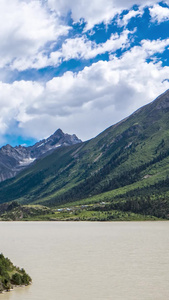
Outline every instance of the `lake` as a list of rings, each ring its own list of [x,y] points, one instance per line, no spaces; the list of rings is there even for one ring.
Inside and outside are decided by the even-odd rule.
[[[90,222],[0,222],[0,250],[5,256],[10,258],[14,264],[25,269],[33,279],[33,283],[30,287],[16,288],[14,291],[0,295],[0,300],[100,300],[169,300],[169,222],[163,222]]]

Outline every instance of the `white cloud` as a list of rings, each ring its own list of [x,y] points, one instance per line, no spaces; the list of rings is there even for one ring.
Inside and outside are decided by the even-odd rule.
[[[35,56],[28,60],[25,58],[15,60],[11,66],[12,69],[16,69],[20,71],[25,70],[29,68],[34,68],[39,69],[48,66],[56,66],[60,64],[65,61],[72,59],[90,59],[96,57],[97,55],[107,53],[105,52],[112,53],[119,49],[123,48],[128,46],[129,40],[128,36],[131,32],[127,30],[123,30],[125,31],[120,35],[116,34],[112,34],[109,40],[104,43],[97,44],[95,41],[90,40],[84,35],[80,37],[70,38],[72,39],[66,39],[62,46],[60,50],[50,53],[50,55],[45,53],[41,52]]]
[[[1,56],[0,65],[1,68],[15,60],[22,60],[23,58],[28,60],[32,56],[37,55],[40,50],[45,47],[46,44],[50,42],[56,42],[57,38],[61,35],[65,35],[68,33],[69,27],[63,25],[60,20],[54,12],[52,13],[48,11],[46,7],[41,4],[41,1],[37,1],[5,0],[0,0],[0,58]]]
[[[122,19],[118,18],[117,22],[119,26],[126,26],[131,19],[136,17],[137,16],[141,17],[143,14],[144,10],[143,9],[140,9],[136,10],[131,10],[126,14],[124,15]]]
[[[169,8],[167,7],[163,7],[158,4],[156,4],[151,8],[149,9],[150,11],[151,16],[153,21],[157,21],[159,23],[163,22],[167,20],[169,20]]]
[[[70,11],[72,12],[72,17],[74,21],[74,22],[78,22],[82,17],[87,23],[86,30],[93,28],[94,25],[102,22],[109,23],[112,18],[118,13],[122,13],[122,10],[129,9],[134,5],[139,5],[142,7],[149,5],[153,5],[160,1],[154,0],[127,0],[129,1],[123,0],[87,0],[83,1],[75,0],[72,1],[68,0],[64,0],[60,1],[56,0],[48,0],[48,3],[51,8],[56,11],[60,11],[61,14],[65,14]],[[165,1],[169,3],[169,0]]]
[[[154,4],[156,0],[131,0],[127,1],[123,0],[119,1],[115,0],[94,0],[89,2],[89,0],[83,1],[76,0],[72,1],[65,0],[59,1],[60,0],[36,1],[32,0],[28,1],[18,0],[0,0],[0,58],[0,68],[9,67],[9,69],[22,71],[31,68],[39,69],[48,66],[58,66],[63,60],[67,60],[71,58],[79,58],[89,59],[106,52],[112,52],[126,45],[129,32],[125,31],[119,36],[115,34],[107,41],[98,45],[94,42],[89,41],[85,36],[68,39],[64,42],[58,51],[52,51],[53,46],[56,44],[58,38],[62,35],[67,35],[70,28],[63,24],[62,18],[68,11],[72,11],[73,20],[77,22],[83,17],[87,23],[86,29],[91,29],[94,25],[103,21],[108,22],[114,17],[116,13],[120,13],[124,9],[129,9],[132,5],[137,4],[141,5],[138,11],[131,10],[124,16],[122,20],[117,20],[120,26],[126,25],[131,18],[143,13],[142,6],[150,4]],[[167,12],[167,8],[162,8],[158,5],[154,5],[151,11],[152,17],[155,18],[156,12],[159,8]]]
[[[162,67],[161,63],[156,60],[156,53],[162,53],[169,45],[169,39],[152,41],[142,40],[140,46],[136,46],[126,52],[119,58],[113,54],[116,50],[128,46],[130,32],[125,29],[121,35],[114,34],[104,43],[97,44],[87,39],[85,35],[66,40],[58,51],[46,53],[46,44],[55,43],[58,37],[67,33],[69,28],[61,23],[61,17],[71,9],[74,22],[84,18],[88,29],[103,21],[108,22],[116,13],[129,8],[134,4],[142,5],[138,12],[132,10],[120,20],[123,27],[133,17],[142,13],[142,7],[149,4],[154,6],[150,9],[152,18],[160,22],[167,17],[168,9],[159,9],[159,5],[153,5],[158,1],[134,0],[99,0],[87,1],[47,0],[54,11],[50,11],[39,1],[8,0],[8,4],[5,0],[0,0],[0,24],[1,28],[0,35],[0,68],[8,64],[14,69],[25,70],[32,68],[39,68],[58,65],[61,61],[73,58],[89,59],[106,52],[110,55],[110,61],[100,61],[88,67],[77,73],[67,72],[62,77],[56,77],[44,84],[40,82],[26,81],[16,81],[10,84],[0,82],[0,136],[12,131],[39,139],[49,135],[59,127],[66,132],[75,133],[82,139],[91,138],[109,126],[127,116],[142,105],[147,103],[164,91],[169,88],[168,76],[169,72],[169,67]],[[153,58],[152,62],[148,63],[147,58]],[[17,128],[12,127],[15,123],[19,124]]]
[[[85,139],[91,138],[106,128],[132,113],[136,109],[152,100],[161,93],[169,88],[168,76],[169,72],[169,67],[162,67],[161,63],[147,62],[147,58],[156,53],[156,48],[161,53],[169,43],[169,40],[161,41],[148,41],[144,40],[141,46],[135,46],[131,50],[124,53],[121,58],[113,57],[111,61],[100,61],[88,67],[77,73],[67,72],[61,77],[56,77],[44,84],[40,83],[20,81],[9,84],[0,83],[0,107],[1,111],[0,128],[1,135],[10,131],[10,127],[13,122],[18,122],[20,134],[34,137],[39,139],[49,135],[59,127],[63,129],[65,132],[76,133],[80,138]]]
[[[70,39],[66,40],[66,41],[62,46],[62,52],[63,58],[64,60],[68,60],[72,58],[80,58],[89,59],[95,57],[99,54],[102,54],[106,52],[114,52],[118,49],[125,47],[129,40],[128,41],[128,36],[130,32],[126,29],[120,36],[117,34],[112,34],[109,40],[108,40],[104,43],[96,44],[96,43],[86,39],[84,36],[80,38]]]
[[[146,56],[151,56],[157,53],[163,53],[165,49],[165,48],[169,46],[169,37],[168,39],[160,40],[162,39],[155,40],[149,41],[151,40],[142,40],[141,43],[142,47],[142,51],[143,51],[148,55]]]
[[[26,114],[27,105],[29,102],[29,105],[33,105],[34,101],[38,97],[39,93],[42,93],[43,87],[36,83],[32,82],[18,81],[20,82],[15,82],[12,84],[8,84],[0,82],[0,108],[1,112],[0,125],[0,133],[3,134],[7,132],[10,128],[11,124],[15,122],[26,122],[31,119],[31,115]]]

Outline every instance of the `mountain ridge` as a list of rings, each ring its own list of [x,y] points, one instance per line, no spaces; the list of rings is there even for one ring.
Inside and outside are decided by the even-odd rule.
[[[68,146],[77,143],[81,143],[81,139],[78,139],[76,135],[65,134],[60,128],[54,132],[51,136],[36,143],[32,146],[26,147],[21,145],[13,147],[8,144],[0,148],[0,181],[3,181],[7,179],[11,178],[15,176],[24,169],[30,165],[36,160],[43,156],[48,155],[58,147]]]
[[[111,209],[129,210],[134,213],[142,213],[165,218],[169,215],[169,192],[168,188],[169,164],[169,91],[167,91],[152,102],[144,106],[125,119],[111,126],[94,138],[88,141],[72,145],[68,147],[59,147],[47,157],[42,157],[38,160],[28,169],[26,169],[14,178],[0,184],[0,203],[16,200],[23,204],[41,204],[52,207],[56,207],[65,205],[69,206],[73,203],[100,203],[100,201],[107,203],[107,209]]]

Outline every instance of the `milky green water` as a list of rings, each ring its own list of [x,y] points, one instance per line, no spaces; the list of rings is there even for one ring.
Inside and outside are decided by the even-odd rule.
[[[14,262],[14,264],[24,268],[31,276],[33,280],[33,284],[29,287],[23,288],[18,288],[11,292],[0,295],[0,300],[100,300],[169,300],[169,222],[123,222],[101,223],[63,222],[2,222],[0,225],[0,250]]]

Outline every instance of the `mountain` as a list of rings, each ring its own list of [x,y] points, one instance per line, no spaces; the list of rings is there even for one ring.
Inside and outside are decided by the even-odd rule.
[[[60,128],[55,133],[48,138],[36,143],[35,145],[28,147],[19,146],[13,147],[9,145],[3,146],[0,150],[0,182],[13,177],[21,171],[26,168],[30,165],[37,159],[43,156],[47,155],[59,147],[68,146],[82,142],[74,135],[65,134]]]
[[[83,205],[87,205],[87,214],[92,209],[91,216],[97,212],[104,215],[104,219],[116,219],[112,212],[117,211],[155,216],[162,218],[168,218],[169,214],[169,101],[169,91],[167,91],[151,103],[141,108],[127,118],[116,124],[110,127],[96,137],[86,142],[74,144],[67,147],[58,147],[49,155],[45,157],[41,157],[29,167],[15,177],[0,184],[0,203],[16,200],[22,204],[41,204],[55,208],[59,206],[73,207],[74,214],[78,204],[81,210]]]

